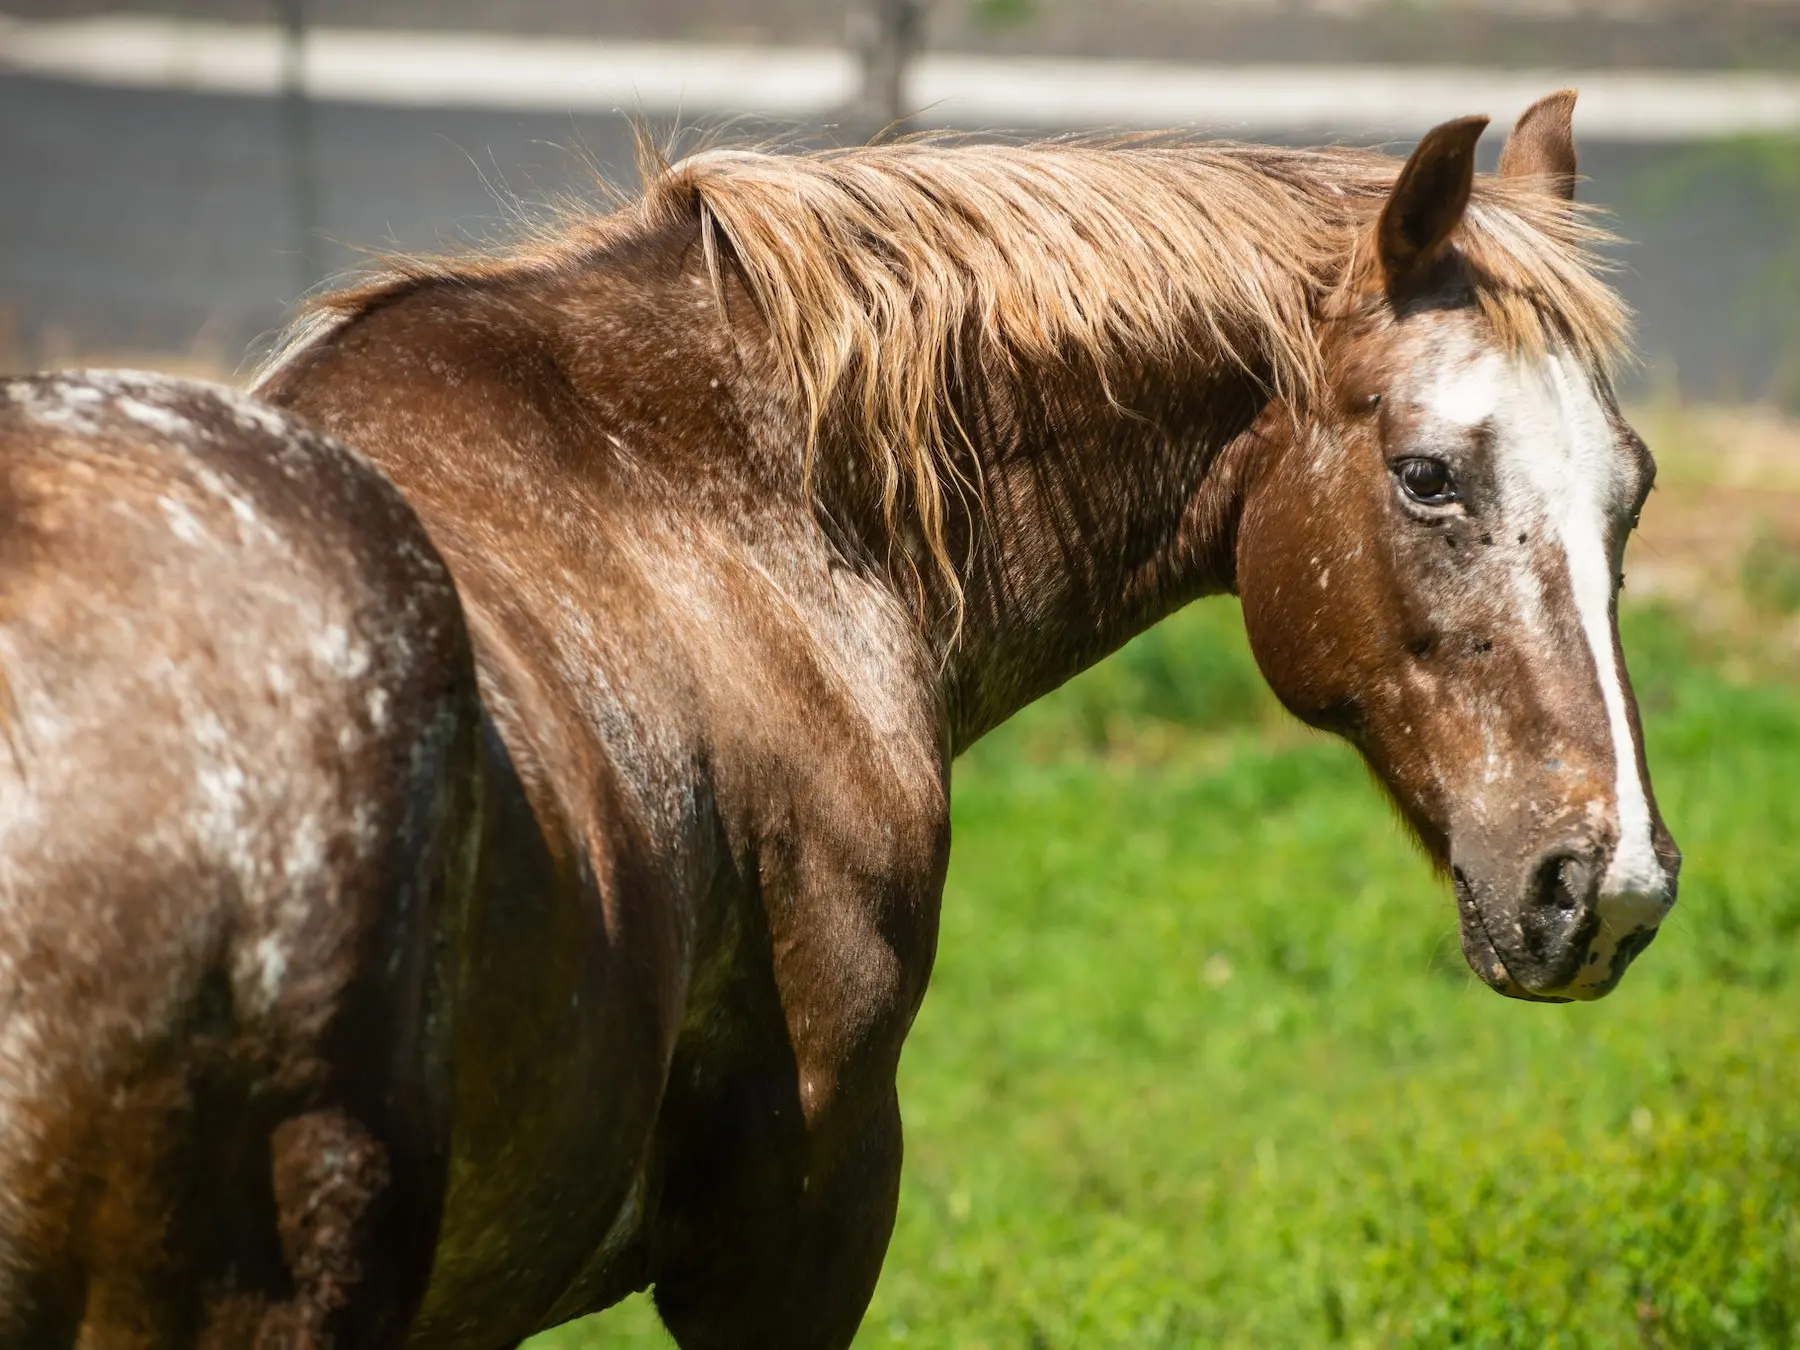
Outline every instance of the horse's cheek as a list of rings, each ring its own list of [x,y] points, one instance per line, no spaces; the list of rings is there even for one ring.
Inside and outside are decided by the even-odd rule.
[[[1240,529],[1238,553],[1238,583],[1247,635],[1255,658],[1272,690],[1294,714],[1309,720],[1340,696],[1328,662],[1321,659],[1321,599],[1307,580],[1307,543],[1294,514],[1277,510],[1261,496],[1249,505]]]
[[[1333,466],[1325,474],[1271,475],[1246,505],[1238,538],[1237,577],[1249,642],[1267,682],[1291,712],[1316,725],[1341,731],[1356,719],[1392,625],[1387,612],[1394,604],[1392,568],[1369,517],[1369,504],[1353,486],[1359,481]]]

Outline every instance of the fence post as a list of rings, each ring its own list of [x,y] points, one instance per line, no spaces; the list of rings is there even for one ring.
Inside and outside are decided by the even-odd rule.
[[[908,63],[923,44],[923,0],[856,0],[851,32],[862,57],[863,85],[857,111],[856,133],[863,140],[879,134],[895,134],[905,130],[905,74]]]
[[[315,255],[316,233],[319,227],[319,193],[315,159],[313,118],[306,81],[306,24],[305,0],[276,0],[282,19],[282,80],[284,119],[284,158],[287,171],[291,238],[296,251],[296,278],[301,295],[311,290],[323,277],[322,261]]]

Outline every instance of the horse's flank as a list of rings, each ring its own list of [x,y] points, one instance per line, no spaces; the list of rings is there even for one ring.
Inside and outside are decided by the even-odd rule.
[[[651,171],[642,195],[608,215],[569,215],[510,256],[404,259],[359,285],[322,296],[281,343],[256,383],[341,325],[421,286],[488,287],[536,275],[571,273],[677,225],[695,227],[721,304],[721,269],[731,268],[753,298],[787,391],[806,418],[810,451],[831,430],[867,449],[891,531],[914,528],[952,597],[961,598],[961,569],[948,541],[947,516],[980,471],[955,412],[954,383],[977,363],[1022,379],[1075,367],[1102,386],[1197,356],[1239,369],[1300,415],[1322,389],[1321,343],[1332,318],[1364,304],[1378,284],[1367,259],[1374,223],[1394,182],[1397,161],[1382,153],[1348,148],[1288,149],[1246,144],[1079,140],[1003,147],[929,140],[807,154],[715,150]],[[1628,311],[1602,277],[1595,250],[1611,239],[1592,214],[1527,179],[1480,178],[1455,238],[1483,312],[1504,344],[1533,352],[1564,344],[1594,371],[1607,370],[1626,348]]]

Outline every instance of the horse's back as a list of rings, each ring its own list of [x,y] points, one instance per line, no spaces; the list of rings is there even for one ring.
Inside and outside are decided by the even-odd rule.
[[[445,1165],[448,1025],[440,1001],[474,844],[479,715],[466,636],[451,581],[409,509],[383,478],[340,445],[231,392],[148,376],[63,376],[0,383],[0,1347],[399,1345],[429,1266]]]

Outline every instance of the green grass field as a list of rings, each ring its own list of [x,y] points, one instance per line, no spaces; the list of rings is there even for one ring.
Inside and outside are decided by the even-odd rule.
[[[1472,980],[1457,947],[1453,905],[1348,749],[1289,724],[1262,689],[1229,600],[1196,605],[1005,727],[957,765],[954,850],[937,971],[901,1069],[908,1149],[899,1224],[859,1347],[1105,1347],[1789,1347],[1800,1343],[1800,699],[1774,665],[1704,639],[1666,611],[1630,610],[1625,639],[1646,714],[1650,758],[1664,813],[1687,855],[1680,906],[1617,993],[1595,1006],[1536,1006],[1505,1001]],[[532,1342],[532,1350],[668,1344],[642,1299]]]

